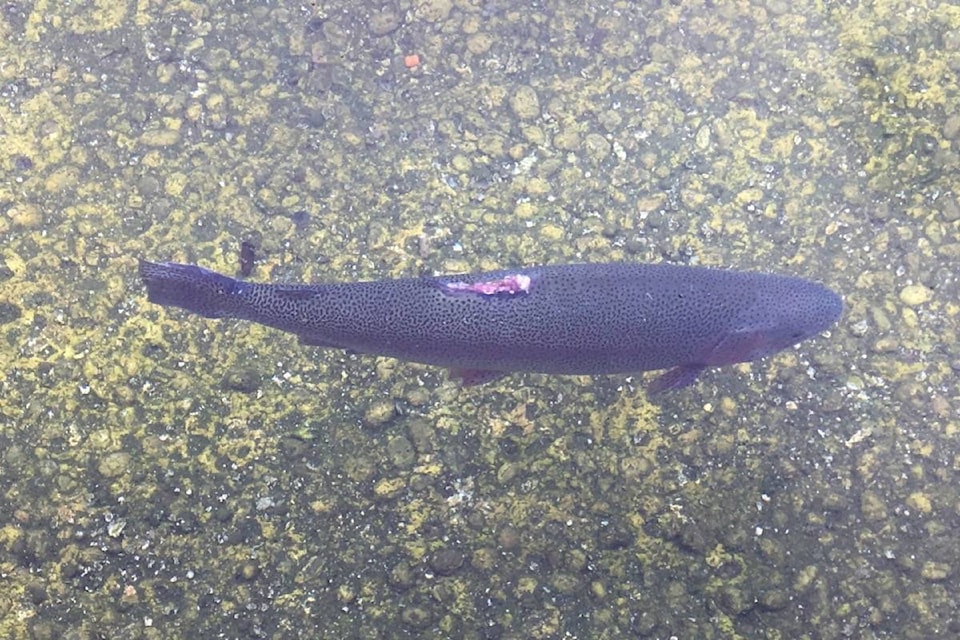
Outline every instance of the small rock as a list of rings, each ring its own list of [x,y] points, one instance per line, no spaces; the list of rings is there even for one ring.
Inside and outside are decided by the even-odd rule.
[[[377,482],[374,488],[374,493],[378,498],[389,499],[398,495],[406,488],[406,481],[402,478],[393,478],[391,479],[383,479]]]
[[[498,541],[501,548],[505,551],[509,551],[516,550],[520,544],[520,536],[518,530],[511,526],[505,526],[500,532],[498,536]]]
[[[378,38],[389,34],[397,30],[401,24],[400,16],[393,10],[388,8],[371,16],[368,26],[370,33]]]
[[[43,582],[37,581],[32,581],[26,586],[26,591],[29,597],[30,601],[33,605],[39,605],[46,601],[48,597],[47,591]]]
[[[913,307],[921,305],[929,301],[932,297],[934,291],[923,285],[915,284],[906,286],[901,290],[899,295],[901,302],[908,306]]]
[[[779,589],[763,589],[757,599],[761,608],[767,611],[778,611],[784,609],[789,603],[790,599],[789,595],[786,591]]]
[[[145,131],[140,138],[140,143],[146,146],[153,147],[168,147],[177,143],[180,138],[179,130],[166,128],[159,128]]]
[[[932,505],[928,496],[921,492],[914,492],[907,497],[906,502],[907,506],[913,510],[922,514],[928,514],[932,512]]]
[[[591,583],[591,592],[594,597],[598,599],[602,599],[606,597],[607,591],[605,584],[601,581],[597,580]]]
[[[826,494],[823,498],[822,503],[825,510],[833,512],[845,512],[849,507],[848,501],[846,497],[838,493],[832,492]]]
[[[14,154],[11,159],[14,169],[19,172],[28,172],[33,168],[34,164],[30,157],[22,154]]]
[[[445,576],[451,575],[459,569],[464,564],[464,557],[458,550],[451,548],[444,548],[437,552],[430,561],[430,566],[437,574]]]
[[[9,302],[0,302],[0,324],[4,324],[18,320],[22,316],[21,308],[16,304]]]
[[[532,87],[522,84],[510,98],[510,106],[516,116],[522,120],[531,120],[540,116],[540,107],[538,94]]]
[[[493,44],[493,39],[488,33],[477,33],[470,36],[467,41],[467,50],[474,54],[478,55],[487,53]]]
[[[161,189],[160,181],[154,175],[146,175],[141,178],[139,182],[139,190],[141,196],[148,197],[153,196],[159,193]]]
[[[260,567],[256,563],[250,562],[246,562],[239,567],[236,574],[238,578],[246,582],[249,582],[254,580],[260,575],[261,571]]]
[[[474,551],[471,563],[473,568],[486,571],[496,567],[498,554],[494,549],[487,547],[483,547]]]
[[[500,485],[510,485],[521,471],[522,467],[518,463],[511,461],[507,461],[501,465],[497,472],[497,480]]]
[[[861,513],[866,520],[872,522],[877,522],[886,518],[887,512],[883,501],[875,492],[867,491],[861,495]]]
[[[423,629],[430,625],[431,621],[431,615],[429,611],[421,607],[414,606],[404,608],[401,617],[402,621],[407,625],[416,629]]]
[[[415,460],[415,454],[413,446],[410,441],[403,435],[391,437],[389,440],[386,448],[387,454],[394,465],[398,467],[408,467],[412,465]]]
[[[391,421],[396,415],[396,407],[393,400],[379,400],[371,404],[364,413],[363,420],[363,426],[367,428],[381,428]]]
[[[621,525],[616,523],[612,523],[601,527],[597,536],[597,543],[600,548],[606,550],[618,550],[626,548],[632,545],[635,537],[628,529]]]
[[[567,573],[562,572],[555,575],[551,581],[551,586],[559,593],[563,595],[572,595],[577,593],[582,588],[583,584],[577,576]]]
[[[432,452],[435,438],[435,430],[430,422],[421,418],[415,418],[409,422],[407,431],[410,439],[417,452],[422,454]]]
[[[28,229],[36,228],[42,225],[43,217],[39,209],[36,205],[28,203],[22,203],[13,205],[7,212],[7,216],[15,228]]]
[[[448,18],[452,8],[452,0],[419,0],[417,3],[416,14],[428,22],[439,22],[444,21]]]
[[[590,133],[585,137],[584,144],[585,151],[591,158],[594,162],[600,162],[604,160],[609,156],[611,149],[611,145],[604,136],[596,133]]]
[[[695,137],[695,145],[700,151],[705,151],[709,149],[711,141],[711,128],[707,125],[703,125],[697,130]]]
[[[229,390],[245,393],[251,393],[255,392],[260,388],[262,380],[259,372],[253,369],[245,367],[236,367],[227,371],[221,382],[222,387]]]
[[[959,205],[956,197],[952,194],[945,194],[940,200],[940,207],[941,217],[948,222],[955,222],[960,219],[960,205]]]
[[[390,583],[396,587],[403,589],[409,588],[414,584],[415,576],[413,571],[408,562],[401,562],[394,566],[390,573]]]
[[[960,115],[955,114],[948,117],[943,126],[943,137],[950,140],[957,138],[960,133]]]
[[[554,136],[553,143],[556,148],[565,151],[575,151],[579,149],[581,145],[581,140],[579,132],[572,128],[566,128]]]
[[[731,615],[738,616],[750,610],[754,605],[754,600],[751,594],[739,588],[732,586],[721,589],[719,596],[719,606],[725,612]]]
[[[98,465],[98,472],[105,477],[110,478],[118,477],[126,472],[130,462],[131,457],[129,453],[120,451],[108,454],[101,459]]]
[[[928,561],[923,564],[921,568],[921,575],[924,580],[935,582],[941,582],[946,580],[952,576],[953,570],[951,566],[947,563]]]
[[[578,573],[583,571],[587,565],[587,556],[581,549],[572,549],[564,555],[564,566],[570,571],[574,573]]]

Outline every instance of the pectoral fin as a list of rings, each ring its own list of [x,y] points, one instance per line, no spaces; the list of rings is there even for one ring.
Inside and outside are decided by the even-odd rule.
[[[747,328],[730,332],[717,343],[704,359],[707,364],[717,366],[751,361],[765,354],[764,348],[768,327],[757,327],[755,328]]]
[[[307,346],[314,346],[328,348],[339,348],[338,346],[327,341],[317,336],[306,334],[298,334],[298,340],[300,344]]]
[[[477,369],[450,369],[450,377],[458,379],[461,385],[466,387],[479,385],[495,381],[507,375],[509,372]]]
[[[658,394],[665,391],[683,388],[694,383],[697,377],[706,367],[699,364],[689,364],[675,367],[653,380],[647,387],[648,393],[652,395]]]

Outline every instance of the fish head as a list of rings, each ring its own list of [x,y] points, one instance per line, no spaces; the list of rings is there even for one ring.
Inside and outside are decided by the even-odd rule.
[[[776,353],[822,333],[839,319],[844,305],[840,296],[823,285],[803,280],[776,276],[772,286],[759,288],[752,304],[742,311],[732,329],[719,340],[711,351],[706,364],[717,365],[754,361]]]
[[[151,302],[166,306],[176,306],[209,318],[234,317],[242,306],[240,297],[251,285],[198,266],[166,262],[155,263],[141,260],[139,264],[139,274],[147,288],[148,298]]]

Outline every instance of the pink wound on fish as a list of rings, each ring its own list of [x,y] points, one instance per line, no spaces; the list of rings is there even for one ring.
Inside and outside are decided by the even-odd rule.
[[[485,295],[508,294],[512,295],[524,293],[528,293],[531,285],[531,278],[523,274],[511,274],[497,280],[472,283],[460,282],[448,282],[443,285],[446,290],[453,292],[476,293]]]

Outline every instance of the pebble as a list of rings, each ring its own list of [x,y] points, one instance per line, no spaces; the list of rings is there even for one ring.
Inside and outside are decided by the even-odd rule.
[[[581,549],[574,549],[567,552],[564,557],[565,565],[567,569],[574,573],[582,572],[587,567],[587,556]]]
[[[581,140],[579,132],[571,128],[567,128],[558,133],[554,138],[553,143],[556,148],[565,151],[575,151],[579,149],[581,145]]]
[[[630,547],[634,542],[635,536],[627,527],[617,523],[611,523],[606,526],[602,527],[598,533],[598,546],[604,550],[618,550]]]
[[[410,441],[403,435],[391,437],[387,444],[386,451],[392,463],[398,467],[411,467],[415,459],[415,454],[413,446]]]
[[[14,227],[24,229],[33,229],[42,225],[43,217],[39,209],[36,205],[28,203],[22,203],[13,206],[7,211],[7,215]]]
[[[868,522],[878,522],[884,520],[887,516],[885,504],[881,498],[874,492],[867,491],[862,494],[861,499],[861,513]]]
[[[520,543],[520,536],[518,530],[511,526],[505,526],[500,532],[498,536],[498,541],[502,550],[507,551],[511,551],[517,549]]]
[[[399,588],[404,589],[411,587],[414,583],[415,575],[409,563],[402,561],[392,568],[389,578],[391,584]]]
[[[779,589],[766,589],[761,592],[758,597],[758,603],[765,611],[778,611],[783,609],[790,603],[790,596],[785,590]]]
[[[180,138],[179,130],[167,128],[146,130],[140,137],[140,143],[146,146],[153,147],[167,147],[176,144]]]
[[[222,387],[226,389],[243,393],[252,393],[257,391],[261,386],[262,378],[258,371],[244,367],[236,367],[227,371],[221,381]]]
[[[955,222],[960,220],[960,204],[958,204],[957,198],[952,194],[946,194],[941,199],[940,210],[942,219],[947,222]]]
[[[496,567],[498,555],[494,549],[487,547],[483,547],[474,551],[471,562],[472,567],[479,570],[487,571]]]
[[[618,111],[612,109],[604,112],[599,116],[599,121],[601,125],[606,131],[611,133],[619,129],[622,122],[622,117]]]
[[[372,35],[379,37],[385,36],[397,30],[401,26],[401,21],[398,13],[391,9],[387,8],[371,16],[368,25],[369,30]]]
[[[502,485],[510,485],[513,481],[522,470],[521,466],[516,462],[508,461],[501,465],[497,472],[497,481]]]
[[[125,452],[113,452],[103,457],[98,464],[98,472],[105,477],[110,478],[118,477],[126,472],[130,462],[131,457],[129,453]]]
[[[908,306],[912,307],[921,305],[929,301],[932,297],[933,291],[926,286],[918,284],[905,286],[900,292],[899,297],[902,303]]]
[[[699,150],[704,151],[708,150],[710,148],[711,138],[711,128],[707,125],[703,125],[697,130],[695,137],[695,145]]]
[[[754,606],[755,600],[752,594],[734,586],[729,586],[721,589],[719,594],[718,603],[721,609],[730,615],[739,616],[750,610]]]
[[[955,114],[947,118],[943,127],[943,134],[946,139],[952,140],[960,136],[960,115]]]
[[[154,175],[146,175],[141,178],[138,185],[140,193],[143,197],[151,197],[157,195],[161,189],[160,181]]]
[[[564,572],[560,572],[553,576],[551,583],[552,588],[562,595],[572,595],[577,593],[583,585],[577,576]]]
[[[423,629],[430,625],[431,621],[431,615],[429,611],[419,606],[404,607],[401,618],[405,625],[418,629]]]
[[[451,548],[444,548],[439,551],[431,558],[430,563],[431,568],[439,575],[447,576],[451,575],[459,569],[464,563],[464,557],[458,550]]]
[[[928,561],[923,564],[921,568],[921,575],[925,580],[933,582],[941,582],[950,578],[953,573],[952,567],[947,563]]]
[[[585,150],[594,162],[600,162],[606,159],[609,155],[611,150],[611,146],[608,140],[602,135],[595,133],[590,133],[585,137],[584,144]]]
[[[932,510],[932,505],[928,496],[921,492],[914,492],[907,497],[906,502],[907,506],[913,510],[925,514],[929,514]]]
[[[22,316],[21,307],[13,303],[4,301],[0,303],[0,324],[4,324],[16,321]]]
[[[527,85],[521,85],[510,98],[510,106],[516,116],[522,120],[531,120],[540,116],[540,107],[538,94],[533,88]]]
[[[452,0],[420,0],[417,3],[417,15],[425,20],[429,22],[437,22],[444,21],[448,18],[452,8]]]
[[[591,583],[591,592],[594,597],[598,599],[602,599],[606,597],[607,591],[605,586],[603,582],[596,580]]]
[[[246,562],[240,566],[237,571],[237,577],[242,580],[248,582],[255,580],[260,575],[261,571],[260,566],[253,562]]]
[[[395,403],[391,400],[379,400],[371,404],[364,413],[363,418],[363,426],[367,428],[378,428],[382,427],[391,421],[396,415],[396,408]]]
[[[400,494],[406,488],[406,482],[403,477],[382,479],[375,484],[374,489],[375,497],[386,499],[392,498]]]
[[[30,600],[33,605],[39,605],[46,601],[48,597],[45,585],[42,581],[34,580],[27,583],[26,592]]]
[[[478,55],[487,53],[493,44],[493,37],[486,33],[477,33],[470,36],[467,41],[467,50],[474,54]]]
[[[419,454],[430,453],[433,449],[433,443],[435,439],[435,430],[430,422],[422,418],[418,418],[410,421],[408,425],[408,434],[413,445]]]

